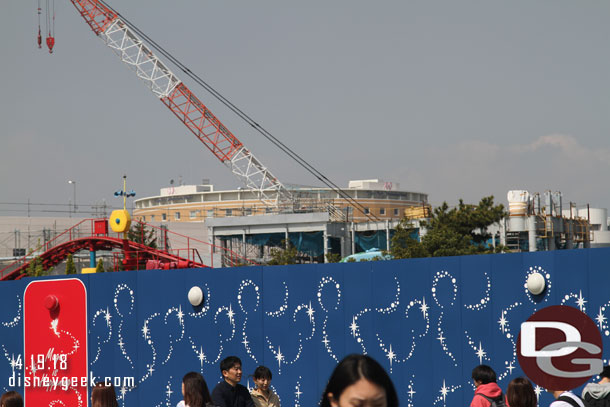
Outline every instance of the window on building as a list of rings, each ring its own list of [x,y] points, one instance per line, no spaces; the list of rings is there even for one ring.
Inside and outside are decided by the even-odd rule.
[[[155,219],[155,215],[151,215],[151,221],[154,221]]]
[[[180,212],[175,212],[174,217],[175,220],[180,220]]]
[[[369,208],[364,208],[364,214],[369,214],[370,212]]]
[[[225,216],[232,216],[233,214],[233,210],[231,209],[226,209],[225,212]]]
[[[167,216],[166,213],[163,213],[162,216],[162,221],[166,221],[167,220]]]
[[[146,216],[142,216],[141,219],[141,221],[145,222],[146,220]]]
[[[248,216],[252,215],[252,208],[244,208],[244,216]]]
[[[207,210],[207,217],[211,218],[214,217],[214,210]]]
[[[380,215],[385,215],[386,213],[386,209],[384,208],[380,208]]]
[[[399,210],[400,209],[396,208],[392,211],[394,211],[393,214],[394,212],[394,216],[399,216]]]
[[[195,219],[197,216],[197,212],[199,211],[190,211],[190,219]]]

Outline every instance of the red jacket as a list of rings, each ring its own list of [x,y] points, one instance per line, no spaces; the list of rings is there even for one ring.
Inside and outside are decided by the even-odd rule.
[[[487,399],[477,394],[482,394],[486,396],[491,398],[495,398],[501,395],[502,391],[495,381],[490,383],[479,385],[475,391],[475,395],[470,405],[472,407],[490,407],[490,403]]]

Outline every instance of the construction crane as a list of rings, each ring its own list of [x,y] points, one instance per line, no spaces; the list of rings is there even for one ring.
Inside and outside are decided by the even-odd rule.
[[[161,61],[145,43],[141,37],[145,38],[151,45],[202,86],[281,150],[369,219],[380,221],[378,218],[314,167],[195,75],[187,68],[109,6],[102,0],[70,0],[80,14],[98,37],[102,39],[136,74],[146,85],[211,152],[250,190],[255,192],[259,200],[269,207],[290,209],[299,206],[298,199],[269,171],[267,167],[248,150],[165,64]],[[342,217],[341,211],[332,204],[328,204],[326,208],[331,215]]]
[[[121,61],[128,65],[145,84],[212,153],[249,189],[256,192],[260,200],[267,206],[273,207],[293,203],[293,196],[285,187],[268,169],[262,162],[255,157],[190,90],[152,51],[116,12],[98,0],[70,0],[96,35],[120,57]]]

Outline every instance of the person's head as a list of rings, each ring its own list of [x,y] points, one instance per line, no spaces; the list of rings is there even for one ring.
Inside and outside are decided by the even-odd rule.
[[[242,365],[241,361],[238,357],[234,356],[229,356],[221,361],[220,365],[220,369],[223,377],[226,382],[232,386],[235,386],[241,380],[242,372]]]
[[[91,407],[118,407],[118,402],[117,404],[115,389],[113,385],[106,386],[104,382],[98,382],[93,388],[91,392]]]
[[[270,383],[272,378],[272,374],[269,368],[265,366],[258,366],[255,370],[252,376],[255,384],[258,389],[266,392],[269,388]]]
[[[601,379],[600,383],[606,383],[610,382],[610,366],[605,366],[602,371],[599,375]]]
[[[5,393],[0,397],[0,407],[23,407],[23,400],[21,396],[18,392],[14,391],[9,391]]]
[[[531,383],[527,378],[519,377],[514,379],[509,383],[506,395],[508,403],[511,407],[537,407],[537,398]]]
[[[183,377],[182,384],[182,393],[184,397],[185,404],[191,407],[204,407],[207,403],[211,403],[211,398],[207,384],[202,375],[196,372],[189,372]]]
[[[394,386],[389,376],[380,364],[370,357],[365,355],[352,354],[344,358],[336,367],[330,377],[320,403],[320,407],[345,407],[357,403],[366,407],[398,407],[398,397]]]
[[[486,365],[479,365],[473,369],[472,374],[472,378],[474,382],[476,387],[482,384],[486,384],[496,382],[496,374],[494,370],[490,367]]]

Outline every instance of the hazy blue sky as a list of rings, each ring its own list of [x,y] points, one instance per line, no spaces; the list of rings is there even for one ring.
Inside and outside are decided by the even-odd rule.
[[[109,3],[276,136],[341,186],[351,179],[379,178],[400,183],[403,189],[428,193],[431,203],[454,202],[461,197],[470,202],[491,194],[504,204],[508,189],[561,190],[566,201],[610,208],[610,2],[604,1],[362,1],[277,1],[133,0]],[[156,194],[173,179],[195,184],[208,177],[219,189],[239,186],[230,173],[155,97],[90,30],[68,0],[56,0],[56,44],[53,56],[35,46],[37,23],[35,0],[6,0],[0,14],[0,62],[2,105],[0,112],[0,202],[38,202],[67,203],[74,193],[67,180],[77,180],[77,201],[82,204],[105,200],[112,204],[121,204],[111,193],[120,188],[123,172],[140,197]],[[316,180],[172,67],[238,138],[285,183],[316,184]]]

